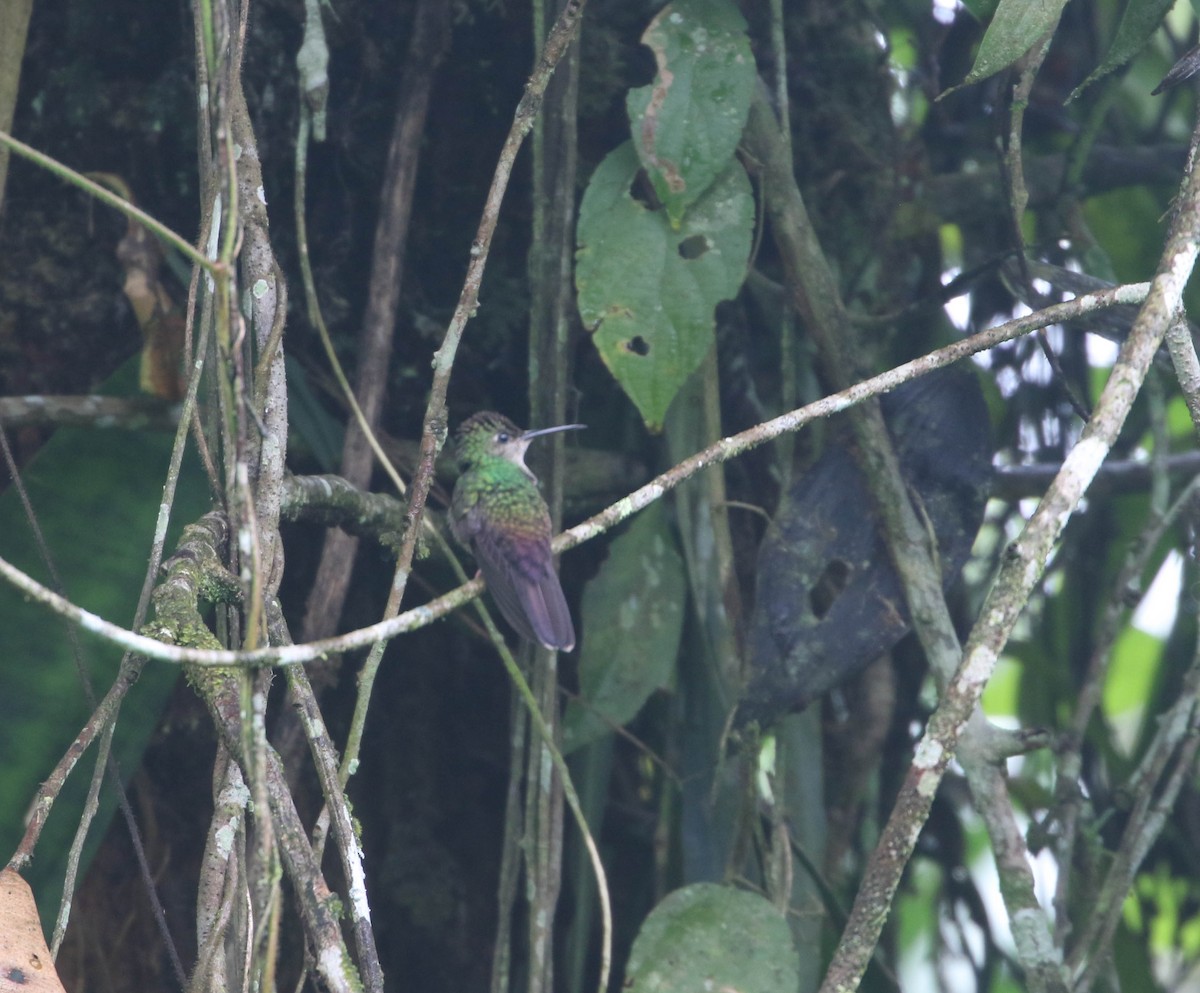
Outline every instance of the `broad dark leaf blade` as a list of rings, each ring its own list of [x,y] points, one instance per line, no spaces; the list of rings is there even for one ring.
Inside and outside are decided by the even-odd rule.
[[[845,444],[830,448],[811,468],[796,477],[759,550],[757,599],[751,621],[749,649],[752,675],[738,706],[735,728],[754,722],[765,728],[783,714],[799,710],[854,675],[893,646],[910,629],[910,617],[899,580],[871,511],[871,499],[864,475]],[[991,476],[990,424],[982,392],[973,373],[951,369],[924,376],[883,398],[882,406],[904,477],[917,501],[917,509],[938,537],[944,584],[952,585],[968,556],[983,517]]]

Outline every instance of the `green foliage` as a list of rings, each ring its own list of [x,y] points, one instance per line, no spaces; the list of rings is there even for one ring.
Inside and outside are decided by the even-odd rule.
[[[670,684],[680,643],[686,595],[684,566],[660,502],[636,517],[627,531],[612,543],[608,557],[597,576],[586,586],[582,603],[583,635],[579,666],[580,700],[570,701],[563,718],[563,752],[572,751],[601,737],[632,719],[652,692]]]
[[[669,403],[712,345],[713,307],[735,295],[745,276],[755,212],[749,182],[734,156],[746,119],[757,76],[743,17],[730,0],[680,0],[662,9],[641,39],[654,53],[659,71],[651,85],[630,91],[626,102],[633,140],[609,153],[591,178],[578,216],[576,281],[579,311],[605,364],[637,406],[648,428],[660,430]],[[653,189],[655,203],[646,204],[639,184],[645,175]]]
[[[964,7],[978,20],[982,22],[990,18],[995,11],[998,4],[999,0],[964,0]]]
[[[1131,962],[1122,965],[1121,973],[1124,980],[1130,965],[1148,973],[1151,952],[1163,966],[1158,972],[1183,975],[1195,970],[1200,958],[1200,915],[1196,911],[1200,890],[1195,878],[1181,876],[1175,868],[1164,861],[1138,875],[1134,888],[1127,896],[1122,907],[1122,927],[1117,936],[1118,948],[1124,950]]]
[[[744,279],[753,230],[754,204],[745,171],[733,160],[688,210],[676,227],[662,209],[650,209],[632,195],[640,166],[632,142],[626,142],[608,155],[593,174],[579,213],[576,282],[580,314],[605,364],[637,406],[647,426],[657,431],[675,394],[712,346],[715,305],[734,296]]]
[[[1150,189],[1140,186],[1091,197],[1083,204],[1087,221],[1096,240],[1102,245],[1116,275],[1120,280],[1131,281],[1149,279],[1153,272],[1153,265],[1163,234],[1163,212],[1166,206]]]
[[[552,95],[543,106],[543,149],[570,152],[557,127],[579,134],[578,159],[592,164],[576,226],[578,311],[606,370],[587,355],[554,381],[603,448],[606,499],[707,444],[819,396],[820,350],[784,255],[772,172],[739,146],[752,97],[787,77],[794,174],[813,227],[796,233],[820,243],[848,313],[851,358],[877,372],[954,337],[938,288],[961,273],[954,320],[973,332],[1015,311],[1013,285],[995,277],[997,259],[1017,251],[1103,279],[1146,280],[1156,267],[1195,107],[1188,87],[1159,98],[1149,92],[1194,22],[1185,4],[1174,7],[1171,39],[1155,34],[1166,0],[964,0],[985,31],[953,4],[785,4],[779,25],[768,9],[722,0],[681,0],[669,5],[591,5],[580,49],[578,118]],[[616,967],[632,942],[626,989],[775,991],[816,988],[872,846],[936,696],[914,638],[864,678],[795,716],[768,793],[789,833],[784,837],[750,788],[756,759],[721,736],[747,670],[746,636],[766,586],[755,556],[779,497],[829,449],[850,455],[849,433],[834,421],[714,468],[627,523],[581,595],[580,700],[567,705],[563,729],[590,824],[600,825],[618,925]],[[1178,698],[1194,653],[1196,566],[1188,556],[1176,629],[1161,639],[1130,628],[1123,599],[1119,638],[1104,644],[1119,569],[1162,504],[1130,480],[1093,487],[1065,530],[982,701],[999,724],[1046,728],[1065,748],[1083,702],[1103,692],[1075,766],[1048,747],[1009,763],[1008,798],[1040,848],[1036,874],[1076,836],[1056,871],[1072,885],[1056,929],[1069,957],[1149,775],[1146,754],[1165,706]],[[389,747],[367,748],[355,788],[371,865],[404,866],[369,879],[379,933],[448,930],[416,909],[450,901],[466,911],[446,943],[478,957],[496,898],[491,866],[471,863],[504,813],[496,776],[470,773],[503,737],[504,701],[458,626],[447,622],[402,640],[418,656],[398,694],[381,697]],[[399,310],[419,333],[398,335],[384,424],[410,442],[422,420],[430,356],[455,294],[463,255],[528,55],[525,45],[497,44],[527,30],[521,5],[471,4],[431,94],[438,124],[419,136],[421,165]],[[352,356],[386,154],[376,126],[394,115],[396,38],[406,35],[410,8],[345,10],[329,65],[339,145],[307,187],[314,255],[342,354]],[[72,599],[117,622],[130,620],[161,485],[166,438],[62,431],[28,470],[34,497]],[[965,634],[993,574],[1057,463],[1084,427],[1064,387],[1092,402],[1109,375],[1083,344],[1083,324],[1059,344],[1062,372],[1021,340],[979,359],[1001,455],[987,529],[950,604]],[[987,834],[955,766],[908,870],[864,990],[883,988],[888,969],[913,989],[961,950],[955,925],[994,926]],[[14,843],[28,799],[88,716],[56,621],[0,590],[0,837]],[[550,238],[525,255],[528,214],[565,216],[579,177],[562,173],[561,202],[521,200],[548,185],[511,183],[483,283],[483,305],[455,359],[452,418],[485,405],[520,411],[529,305],[544,290],[566,301],[571,287],[529,285]],[[1200,953],[1196,876],[1184,820],[1172,811],[1125,903],[1111,970],[1124,990],[1153,990],[1164,968]],[[319,388],[301,321],[287,327],[292,468],[336,466],[343,415]],[[581,870],[564,887],[578,902],[553,922],[564,989],[586,989],[597,929],[590,877]],[[246,86],[271,190],[291,188],[292,112],[264,113],[263,92],[288,111],[290,87],[259,77]],[[996,162],[1012,85],[995,78],[1039,45],[1066,10],[1025,115],[1022,155]],[[1172,454],[1195,446],[1195,428],[1169,377],[1160,377],[1165,404],[1142,403],[1113,457],[1139,459],[1157,440],[1149,421],[1165,405]],[[122,764],[132,770],[176,673],[152,664],[121,716]],[[289,524],[282,607],[291,622],[310,600],[318,525]],[[346,626],[377,620],[391,564],[365,539]],[[981,991],[1016,993],[1020,966],[998,933],[970,943]],[[36,266],[16,280],[8,256],[0,264],[0,376],[23,344],[3,306],[59,257],[30,250]],[[69,88],[68,119],[107,81],[99,65],[41,87],[27,129],[54,115],[58,89]],[[818,903],[797,855],[792,890],[765,900],[744,890],[693,883],[724,878],[782,891],[776,843],[794,843],[824,877]],[[285,74],[293,58],[252,18],[246,36],[246,72]],[[0,501],[0,553],[38,573],[12,493]],[[47,873],[79,813],[70,796],[56,810],[33,871]],[[869,498],[840,487],[831,498],[866,535],[875,524]],[[1169,549],[1187,550],[1193,521],[1159,539],[1141,577],[1144,586]],[[163,141],[123,158],[158,168],[178,119],[155,113]],[[205,510],[207,483],[193,476],[175,513],[182,522]],[[597,566],[586,547],[563,558],[569,593]],[[136,187],[160,196],[196,165],[190,141],[187,161]],[[94,128],[139,114],[98,94]],[[1022,165],[1030,200],[1017,226],[1011,217],[1011,185]],[[655,758],[608,732],[637,718]],[[291,268],[289,221],[274,199],[271,230]],[[102,690],[116,656],[82,643]],[[935,102],[933,95],[969,72],[967,81],[996,80]],[[936,435],[928,465],[953,463],[939,430],[897,432]],[[835,599],[847,588],[834,568],[813,589]],[[793,620],[814,598],[805,590],[777,604]],[[634,52],[656,62],[653,82],[636,75]],[[443,575],[421,562],[418,578],[440,590]],[[480,985],[457,974],[430,993]],[[193,224],[195,196],[170,207]],[[1174,475],[1153,484],[1172,497],[1183,482]],[[715,350],[715,309],[723,300],[721,350]],[[187,60],[171,67],[175,79],[196,78]],[[567,504],[600,503],[599,486]],[[1063,816],[1064,793],[1087,801]],[[821,659],[847,654],[837,638]],[[90,129],[85,144],[114,147]],[[26,348],[42,357],[54,336]]]
[[[131,624],[145,572],[172,442],[170,435],[114,429],[61,428],[23,471],[23,480],[66,595],[78,605],[118,624]],[[93,711],[81,684],[80,663],[90,679],[96,696],[103,696],[115,674],[120,651],[82,636],[4,583],[0,585],[0,763],[0,848],[10,852],[23,834],[22,816],[35,792]],[[71,835],[80,818],[91,759],[77,768],[52,813],[28,877],[45,912],[57,897]],[[145,668],[121,714],[114,752],[126,774],[134,771],[179,673],[175,667],[152,663]],[[52,587],[15,488],[0,494],[0,556]],[[208,487],[197,467],[189,463],[174,512],[172,533],[208,509]],[[115,806],[115,793],[104,789],[99,821],[93,826],[91,852]],[[114,379],[128,389],[136,380],[136,361]]]
[[[1124,65],[1140,52],[1160,25],[1167,13],[1174,5],[1174,0],[1131,0],[1125,8],[1115,37],[1102,63],[1073,91],[1068,100],[1074,99],[1087,86]]]
[[[902,959],[917,962],[931,958],[935,949],[938,923],[937,912],[938,899],[943,883],[943,872],[937,863],[925,858],[916,858],[910,865],[905,887],[897,896],[897,940]]]
[[[987,716],[1017,717],[1019,711],[1022,665],[1011,656],[1007,655],[1001,657],[982,697],[981,704]]]
[[[794,993],[798,986],[797,959],[787,922],[768,901],[749,892],[702,882],[670,893],[645,920],[631,951],[624,988],[635,993],[693,993],[698,990],[736,989],[741,993]]]
[[[288,355],[286,359],[286,370],[289,394],[289,417],[291,429],[302,448],[307,449],[324,472],[336,472],[342,443],[343,428],[320,403],[298,361]]]
[[[641,39],[654,53],[659,70],[653,84],[628,92],[627,107],[637,154],[673,227],[678,227],[686,211],[727,168],[740,141],[757,76],[743,17],[730,0],[679,0],[661,9]]]
[[[1126,627],[1119,636],[1113,650],[1103,694],[1104,713],[1112,729],[1115,745],[1127,754],[1131,753],[1142,731],[1147,712],[1154,702],[1156,688],[1163,659],[1163,643],[1161,639],[1132,627]]]
[[[1028,52],[1057,22],[1067,0],[1000,0],[979,48],[973,67],[965,79],[964,84],[976,83],[1011,65]]]

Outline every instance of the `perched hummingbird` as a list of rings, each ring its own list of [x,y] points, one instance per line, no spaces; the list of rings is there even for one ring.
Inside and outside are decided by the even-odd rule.
[[[450,526],[457,539],[474,554],[488,587],[506,620],[524,637],[551,649],[570,650],[575,642],[573,624],[553,562],[550,544],[552,525],[548,509],[538,489],[536,478],[523,462],[531,439],[553,432],[583,428],[582,424],[571,424],[524,432],[501,414],[483,411],[470,417],[460,426],[456,438],[456,456],[460,472],[451,500]]]

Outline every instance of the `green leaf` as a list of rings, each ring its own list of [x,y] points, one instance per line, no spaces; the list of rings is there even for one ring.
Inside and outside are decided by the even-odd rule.
[[[1067,98],[1067,102],[1073,100],[1089,85],[1122,66],[1136,55],[1148,42],[1174,4],[1174,0],[1131,0],[1126,6],[1112,43],[1103,61]]]
[[[1161,668],[1164,647],[1163,640],[1128,625],[1119,635],[1114,646],[1109,669],[1103,690],[1103,711],[1110,724],[1114,746],[1126,755],[1131,755],[1141,733],[1146,716],[1149,711]]]
[[[997,6],[998,0],[963,0],[963,5],[971,15],[981,22],[988,20],[994,12]]]
[[[118,429],[59,428],[24,470],[23,478],[65,592],[74,603],[121,625],[131,624],[145,571],[172,443],[171,435]],[[0,798],[0,847],[11,853],[23,831],[22,816],[34,794],[82,728],[92,710],[81,687],[72,642],[65,623],[6,583],[0,583]],[[90,755],[74,772],[53,808],[27,876],[46,915],[60,894],[69,841],[80,820],[91,767]],[[178,667],[152,661],[146,666],[121,709],[114,747],[124,773],[132,775],[178,677]],[[0,495],[0,555],[41,582],[50,583],[14,487]],[[196,460],[186,460],[172,517],[171,536],[178,535],[181,525],[210,509],[209,488]],[[79,634],[78,647],[99,697],[108,689],[122,652],[113,646]],[[101,793],[101,811],[92,827],[87,857],[102,836],[116,799],[107,786]],[[137,359],[112,378],[117,392],[136,390]]]
[[[728,167],[744,129],[757,76],[743,17],[731,0],[677,0],[660,11],[643,34],[642,42],[653,51],[659,70],[652,84],[628,92],[627,110],[638,155],[672,224],[678,226],[685,212]]]
[[[1150,261],[1161,248],[1163,234],[1162,217],[1167,205],[1146,186],[1132,186],[1088,198],[1084,204],[1085,218],[1097,243],[1108,255],[1115,278],[1121,281],[1149,279],[1154,270]]]
[[[623,989],[635,993],[693,993],[700,990],[735,990],[739,993],[794,993],[798,986],[798,963],[789,928],[783,916],[763,897],[734,888],[702,882],[674,891],[647,916],[630,952]]]
[[[660,430],[666,410],[677,391],[713,344],[715,304],[736,294],[744,278],[752,237],[754,209],[749,180],[735,159],[687,212],[679,229],[673,228],[663,211],[649,209],[630,194],[640,166],[631,142],[611,151],[594,172],[580,207],[576,277],[579,311],[602,358],[652,430]]]
[[[1067,0],[1000,0],[994,16],[981,42],[974,65],[964,81],[964,85],[980,81],[1011,65],[1025,54],[1048,32],[1056,25]]]
[[[1009,655],[1003,655],[998,661],[992,677],[986,685],[981,702],[985,713],[989,716],[1016,716],[1020,714],[1020,695],[1023,667],[1018,660]]]
[[[614,541],[599,574],[585,587],[582,604],[583,637],[579,667],[581,701],[571,700],[563,719],[563,753],[598,739],[634,717],[650,694],[670,683],[681,637],[686,589],[683,562],[670,531],[661,503],[655,503],[635,518],[628,530]]]
[[[318,398],[309,382],[307,372],[299,361],[289,353],[285,359],[289,404],[289,428],[298,443],[289,445],[293,458],[298,449],[306,449],[318,463],[324,472],[336,473],[339,469],[344,431],[344,426],[333,418]]]

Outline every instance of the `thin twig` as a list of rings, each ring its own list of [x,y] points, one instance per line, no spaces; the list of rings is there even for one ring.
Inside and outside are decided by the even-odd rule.
[[[597,537],[655,501],[707,466],[730,460],[784,434],[847,409],[869,397],[889,392],[906,382],[1044,326],[1079,317],[1118,304],[1139,302],[1145,298],[1150,284],[1128,284],[1089,294],[1001,324],[903,364],[841,391],[721,440],[681,462],[594,516],[556,536],[551,546],[557,555]],[[477,578],[421,606],[341,636],[293,646],[277,646],[242,652],[176,647],[172,630],[162,631],[163,640],[128,631],[60,597],[0,557],[0,576],[19,588],[25,595],[73,621],[87,632],[156,660],[205,666],[272,665],[311,662],[328,653],[349,651],[390,639],[438,620],[483,592],[483,581]]]
[[[196,264],[215,275],[222,266],[219,262],[211,260],[189,242],[153,217],[100,184],[51,157],[29,146],[5,132],[0,131],[0,144],[6,147],[117,210],[130,219],[139,223],[173,246]]]

